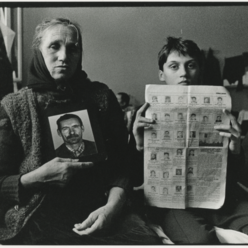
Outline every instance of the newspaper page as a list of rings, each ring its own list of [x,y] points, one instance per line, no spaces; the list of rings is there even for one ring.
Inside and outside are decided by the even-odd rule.
[[[231,110],[231,98],[227,90],[221,86],[182,86],[182,87],[166,85],[147,85],[145,95],[146,102],[150,102],[150,106],[146,112],[146,117],[155,120],[155,125],[151,128],[145,128],[144,137],[144,187],[145,201],[147,205],[165,208],[173,208],[182,209],[190,207],[201,208],[218,209],[223,205],[225,197],[226,174],[228,147],[228,138],[220,136],[218,131],[214,129],[214,125],[224,124],[229,125],[229,118],[223,113],[223,109]]]

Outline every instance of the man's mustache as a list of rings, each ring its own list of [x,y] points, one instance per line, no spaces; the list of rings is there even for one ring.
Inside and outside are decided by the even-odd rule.
[[[78,138],[80,136],[78,135],[70,135],[66,137],[67,139],[74,138]]]

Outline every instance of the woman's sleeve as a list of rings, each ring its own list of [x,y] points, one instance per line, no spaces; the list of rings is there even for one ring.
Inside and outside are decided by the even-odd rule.
[[[115,96],[113,92],[109,89],[108,104],[108,113],[107,117],[108,121],[108,129],[109,131],[107,144],[108,152],[108,160],[110,164],[110,170],[111,178],[109,187],[120,187],[124,189],[128,193],[131,188],[130,182],[129,171],[127,164],[127,150],[128,132],[123,119],[123,114]]]
[[[17,137],[14,133],[9,119],[2,105],[0,105],[0,200],[6,200],[11,201],[17,203],[21,203],[21,192],[20,179],[21,175],[18,171],[22,154],[21,150],[21,146],[20,142]]]

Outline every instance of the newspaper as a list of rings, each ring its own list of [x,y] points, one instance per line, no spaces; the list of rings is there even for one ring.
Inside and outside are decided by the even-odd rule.
[[[231,110],[231,98],[228,92],[224,87],[218,86],[191,86],[147,85],[145,94],[146,102],[150,102],[150,106],[146,112],[146,117],[156,120],[156,124],[151,128],[145,128],[144,137],[144,186],[145,202],[147,205],[165,208],[171,208],[184,209],[189,207],[200,208],[218,209],[223,205],[225,197],[226,174],[228,147],[228,138],[220,136],[218,131],[214,129],[214,126],[220,124],[229,124],[229,118],[223,113],[223,109]]]

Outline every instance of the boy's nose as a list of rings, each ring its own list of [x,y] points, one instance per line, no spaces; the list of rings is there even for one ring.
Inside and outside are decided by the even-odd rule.
[[[181,66],[180,69],[180,76],[182,77],[186,76],[187,72],[186,68],[183,66]]]

